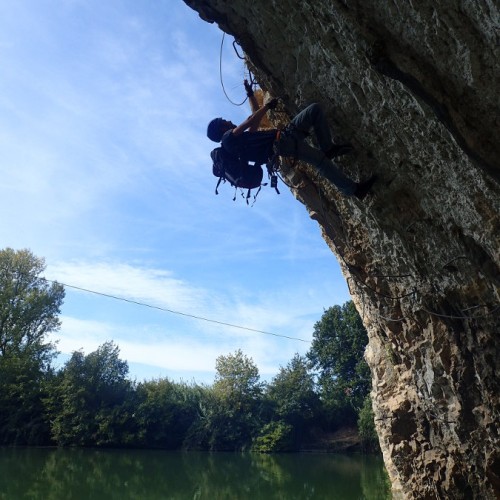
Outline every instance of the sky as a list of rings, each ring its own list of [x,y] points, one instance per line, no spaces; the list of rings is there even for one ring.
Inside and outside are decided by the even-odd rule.
[[[0,9],[0,248],[28,249],[46,262],[45,278],[69,285],[61,312],[61,330],[50,334],[60,352],[59,366],[77,349],[88,354],[112,339],[120,347],[120,358],[128,362],[131,378],[139,381],[162,377],[196,383],[213,383],[216,357],[240,350],[257,364],[262,380],[269,380],[297,354],[307,353],[315,325],[327,308],[351,299],[338,263],[321,236],[319,226],[282,183],[279,196],[269,187],[263,189],[252,207],[240,196],[233,202],[233,188],[222,184],[216,197],[210,152],[216,145],[206,137],[207,122],[220,115],[238,124],[250,114],[249,105],[234,106],[224,94],[218,67],[222,60],[222,82],[232,101],[240,103],[245,97],[243,82],[247,72],[227,36],[220,56],[222,33],[217,26],[205,22],[181,0],[146,1],[126,0],[3,0]]]

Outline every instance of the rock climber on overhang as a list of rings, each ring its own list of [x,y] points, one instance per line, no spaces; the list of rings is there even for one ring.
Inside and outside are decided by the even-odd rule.
[[[316,168],[320,174],[333,183],[342,194],[363,199],[369,192],[377,177],[373,176],[363,182],[355,182],[347,177],[331,159],[350,153],[353,149],[350,144],[333,144],[330,129],[322,109],[319,104],[313,103],[296,115],[284,130],[271,129],[259,131],[258,126],[269,109],[275,109],[278,103],[278,99],[273,99],[266,104],[260,107],[244,121],[240,125],[236,125],[229,121],[222,118],[215,118],[209,124],[207,130],[207,137],[215,142],[221,142],[222,146],[226,151],[243,159],[258,164],[264,164],[269,162],[275,154],[285,157],[292,157],[310,164]],[[314,130],[320,149],[310,146],[306,141],[310,128]],[[248,97],[253,98],[253,92],[251,87],[246,81],[245,85]]]

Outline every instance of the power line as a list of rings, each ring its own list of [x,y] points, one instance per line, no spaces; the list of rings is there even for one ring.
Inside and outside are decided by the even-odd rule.
[[[182,316],[198,320],[216,324],[229,327],[277,337],[284,338],[291,340],[300,341],[305,343],[309,343],[312,341],[301,338],[274,333],[234,324],[229,323],[207,318],[162,307],[153,305],[147,303],[121,297],[85,288],[67,284],[61,282],[44,278],[48,281],[53,283],[57,283],[65,287],[85,292],[104,297],[144,307]]]

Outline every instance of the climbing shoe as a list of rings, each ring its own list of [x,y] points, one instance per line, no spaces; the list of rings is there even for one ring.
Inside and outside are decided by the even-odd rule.
[[[352,152],[353,148],[352,144],[348,143],[345,144],[333,145],[329,150],[324,153],[328,157],[326,158],[332,159],[336,157],[348,154]]]
[[[378,178],[376,175],[374,175],[367,180],[363,182],[357,183],[354,193],[353,192],[354,196],[361,200],[363,200],[370,191],[371,188]]]

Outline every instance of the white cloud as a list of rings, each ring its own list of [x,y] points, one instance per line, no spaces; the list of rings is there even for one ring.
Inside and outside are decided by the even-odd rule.
[[[187,316],[192,315],[251,329],[272,332],[275,328],[278,332],[291,327],[292,321],[296,326],[287,336],[298,337],[292,333],[309,322],[300,318],[309,314],[316,308],[314,299],[305,301],[301,289],[251,293],[243,288],[224,285],[222,291],[215,283],[211,290],[175,277],[172,272],[161,269],[141,267],[119,262],[97,262],[71,261],[51,264],[47,268],[46,277],[67,285],[70,291],[75,287],[123,299],[171,310]],[[212,332],[220,329],[222,325],[205,321],[199,328]],[[231,332],[231,336],[253,336],[257,333],[241,328]]]
[[[195,373],[199,371],[213,371],[215,358],[218,354],[218,349],[191,338],[186,341],[161,339],[161,332],[157,331],[155,327],[143,327],[143,331],[138,334],[137,329],[129,329],[110,323],[82,319],[66,316],[62,316],[62,334],[53,334],[52,339],[58,341],[57,346],[60,351],[67,354],[80,349],[86,354],[95,350],[106,341],[112,340],[120,347],[120,357],[131,363],[138,363],[155,366],[174,371],[181,371],[187,373]]]
[[[62,327],[55,337],[59,339],[59,349],[66,354],[81,348],[88,353],[107,340],[114,340],[120,347],[123,358],[129,362],[156,366],[172,371],[185,373],[187,378],[198,372],[213,372],[216,358],[240,348],[258,364],[262,375],[271,376],[277,372],[279,365],[285,365],[296,352],[305,353],[310,344],[284,337],[310,339],[314,321],[311,317],[317,306],[313,296],[308,299],[300,289],[253,293],[233,288],[226,289],[224,294],[219,289],[207,290],[174,277],[171,272],[119,263],[87,263],[81,261],[54,264],[49,266],[46,274],[47,278],[78,287],[171,310],[182,314],[178,315],[164,311],[164,318],[149,314],[149,308],[130,309],[129,318],[119,320],[110,306],[105,306],[110,320],[92,320],[92,314],[99,317],[103,314],[88,306],[76,314],[62,316]],[[78,309],[78,297],[86,292],[69,289],[72,293],[72,309]],[[226,324],[242,327],[234,328]]]
[[[62,262],[50,265],[47,270],[47,278],[85,289],[126,299],[141,301],[154,306],[192,311],[197,309],[197,304],[204,300],[205,291],[187,284],[181,280],[173,277],[171,272],[159,269],[149,269],[118,262],[105,262],[91,263],[80,261],[72,262]]]
[[[156,367],[169,376],[174,373],[184,379],[199,378],[206,379],[206,374],[215,374],[215,362],[218,356],[227,354],[240,349],[256,363],[263,378],[268,379],[277,373],[280,365],[284,366],[291,359],[295,352],[305,353],[307,345],[300,346],[286,341],[256,335],[243,338],[231,335],[223,336],[206,334],[195,337],[186,337],[185,333],[167,334],[154,325],[144,326],[140,332],[134,328],[127,329],[115,324],[63,316],[61,332],[52,335],[51,340],[57,341],[58,350],[66,355],[80,349],[86,354],[94,351],[105,342],[112,340],[120,347],[120,358],[126,360],[131,368],[138,364],[147,367]],[[132,371],[131,376],[140,380],[146,377],[140,371]]]

